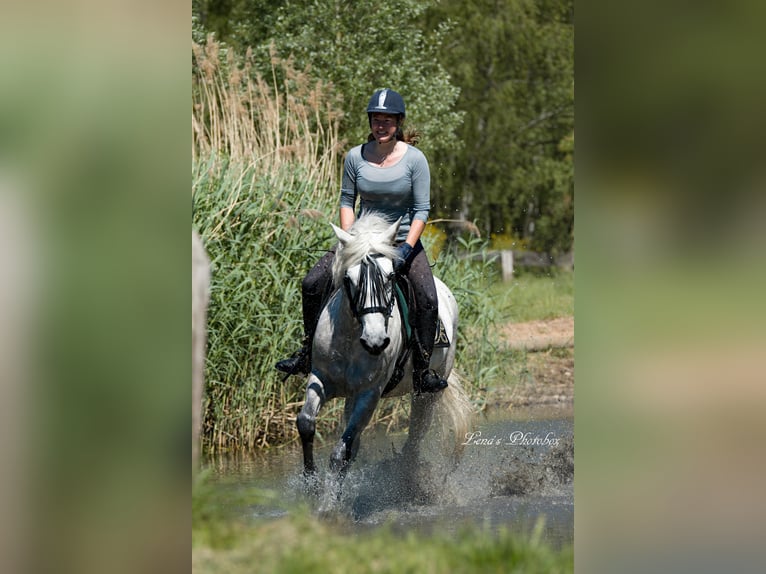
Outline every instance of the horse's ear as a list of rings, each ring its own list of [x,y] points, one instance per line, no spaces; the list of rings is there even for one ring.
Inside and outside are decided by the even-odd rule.
[[[352,236],[347,232],[338,227],[331,223],[330,223],[339,241],[344,245],[348,243],[348,242],[352,240]]]
[[[383,234],[384,240],[388,243],[393,243],[399,228],[402,218],[401,216],[397,221],[392,224]]]

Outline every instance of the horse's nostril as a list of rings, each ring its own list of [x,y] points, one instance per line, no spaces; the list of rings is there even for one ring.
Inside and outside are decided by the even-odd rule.
[[[364,349],[369,353],[373,355],[379,355],[382,351],[386,349],[390,343],[390,338],[386,337],[381,344],[377,345],[371,345],[368,341],[364,339],[359,339]]]

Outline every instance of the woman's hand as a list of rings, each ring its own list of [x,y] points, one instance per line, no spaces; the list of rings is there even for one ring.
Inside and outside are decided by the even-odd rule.
[[[399,274],[406,265],[413,251],[413,247],[405,242],[400,245],[397,248],[396,256],[393,259],[393,267],[395,273]]]

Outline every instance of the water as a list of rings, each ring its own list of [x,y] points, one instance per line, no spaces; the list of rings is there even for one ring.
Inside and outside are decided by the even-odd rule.
[[[572,408],[500,410],[477,420],[464,441],[462,457],[457,461],[445,459],[436,446],[424,445],[423,462],[409,472],[398,455],[406,436],[373,429],[365,430],[359,455],[347,475],[339,500],[324,482],[334,435],[324,444],[317,445],[315,455],[320,471],[319,497],[305,495],[300,445],[295,444],[248,456],[225,456],[206,460],[216,479],[229,488],[259,488],[275,493],[273,503],[241,507],[242,515],[255,520],[272,520],[289,514],[289,506],[297,500],[308,500],[318,514],[333,516],[335,522],[345,521],[351,530],[374,529],[386,523],[396,531],[406,532],[413,529],[423,532],[438,531],[458,534],[463,527],[477,524],[493,532],[502,527],[529,533],[540,519],[544,520],[542,538],[555,547],[573,543],[573,485],[574,463]]]

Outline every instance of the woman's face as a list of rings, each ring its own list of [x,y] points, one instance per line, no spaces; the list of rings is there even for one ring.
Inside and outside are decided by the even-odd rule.
[[[371,128],[373,136],[379,143],[385,143],[394,139],[398,126],[398,115],[379,113],[373,113],[371,119]]]

